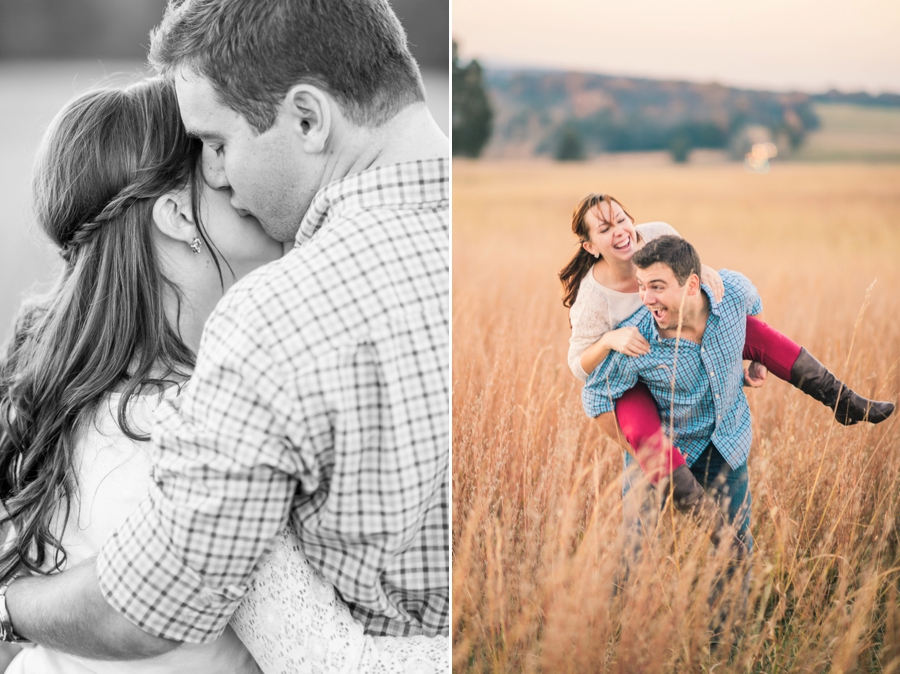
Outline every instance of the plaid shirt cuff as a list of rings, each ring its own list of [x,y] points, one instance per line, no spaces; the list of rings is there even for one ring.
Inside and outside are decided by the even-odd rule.
[[[583,406],[586,414],[592,418],[597,417],[604,413],[614,411],[616,400],[607,392],[596,389],[589,385],[583,388],[582,396]]]
[[[220,636],[248,589],[240,587],[212,588],[205,586],[198,574],[185,565],[174,551],[148,498],[117,532],[106,542],[98,557],[97,572],[101,590],[107,602],[123,616],[149,634],[182,642],[203,643],[212,641]]]

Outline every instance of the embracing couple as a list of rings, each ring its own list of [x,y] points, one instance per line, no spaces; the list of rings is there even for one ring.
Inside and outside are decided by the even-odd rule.
[[[0,370],[0,498],[3,502],[4,546],[0,552],[0,637],[31,642],[12,662],[9,672],[273,672],[444,671],[449,663],[449,281],[449,145],[425,106],[421,79],[399,22],[385,0],[174,0],[152,39],[150,59],[160,75],[124,89],[101,89],[80,96],[57,116],[42,145],[34,180],[35,213],[65,261],[53,291],[23,306]]]
[[[750,412],[742,386],[762,386],[768,371],[827,406],[837,421],[848,426],[863,421],[879,423],[894,413],[893,403],[868,400],[849,389],[803,348],[755,317],[763,307],[754,285],[740,273],[703,266],[696,250],[665,222],[637,224],[618,201],[609,195],[591,194],[574,209],[572,228],[579,240],[579,250],[560,274],[572,329],[568,362],[575,376],[585,382],[582,397],[585,411],[625,449],[625,469],[637,463],[647,479],[674,508],[709,526],[712,542],[725,546],[732,558],[745,558],[753,548],[750,527],[751,498],[747,465],[752,436]],[[647,501],[640,497],[625,502],[625,534],[640,532]],[[627,469],[622,493],[626,494],[638,484]]]

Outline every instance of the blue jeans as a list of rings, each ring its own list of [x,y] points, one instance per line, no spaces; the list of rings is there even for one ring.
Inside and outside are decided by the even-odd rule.
[[[736,525],[738,534],[747,546],[748,550],[752,551],[753,541],[750,526],[752,499],[749,486],[747,463],[736,469],[732,468],[711,442],[690,468],[692,473],[705,490],[719,505],[727,522]],[[641,484],[647,486],[636,460],[629,453],[624,452],[623,503],[623,525],[628,533],[640,535],[649,521],[654,521],[660,506],[654,506],[650,493],[630,494]]]

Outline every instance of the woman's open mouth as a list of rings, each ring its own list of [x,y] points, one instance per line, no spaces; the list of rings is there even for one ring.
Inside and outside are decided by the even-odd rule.
[[[631,248],[631,241],[630,236],[618,244],[613,246],[614,249],[618,251],[623,251],[627,250]]]

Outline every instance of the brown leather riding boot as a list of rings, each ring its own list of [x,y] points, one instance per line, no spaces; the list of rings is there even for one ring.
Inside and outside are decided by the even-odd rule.
[[[876,424],[886,419],[893,413],[895,406],[890,402],[868,400],[849,389],[803,347],[791,371],[790,383],[811,397],[832,409],[836,420],[843,425],[852,425],[864,420]]]
[[[660,481],[659,486],[663,499],[671,494],[674,508],[679,512],[687,515],[703,523],[712,522],[710,537],[714,545],[718,546],[723,543],[728,545],[736,559],[743,559],[747,554],[747,548],[744,542],[736,536],[725,520],[715,502],[705,491],[686,465],[682,465],[671,474]]]

